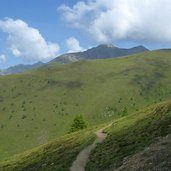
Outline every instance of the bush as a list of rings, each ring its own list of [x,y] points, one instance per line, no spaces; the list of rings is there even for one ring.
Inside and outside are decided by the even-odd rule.
[[[22,119],[24,119],[28,117],[26,115],[22,115],[21,118]]]
[[[75,117],[71,126],[71,128],[69,132],[69,133],[78,131],[87,127],[87,126],[82,116],[83,115],[79,115]]]
[[[127,107],[124,107],[122,114],[122,116],[126,116],[128,113]]]
[[[0,128],[3,129],[4,127],[3,123],[2,125],[1,123]]]

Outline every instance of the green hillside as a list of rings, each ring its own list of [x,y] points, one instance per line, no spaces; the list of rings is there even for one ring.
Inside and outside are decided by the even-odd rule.
[[[86,167],[86,171],[97,171],[95,170],[101,171],[105,170],[111,171],[116,169],[123,164],[123,160],[128,161],[127,165],[120,169],[124,171],[130,170],[131,171],[129,163],[129,158],[135,154],[141,151],[145,148],[153,145],[154,147],[150,152],[150,154],[146,154],[143,158],[142,164],[150,155],[159,154],[159,150],[154,143],[161,142],[162,138],[171,133],[171,129],[170,125],[171,121],[171,101],[167,101],[156,105],[153,105],[138,112],[129,115],[119,119],[113,120],[113,124],[105,130],[108,135],[105,141],[97,146],[90,156],[90,160]],[[30,151],[26,152],[14,157],[10,160],[0,164],[0,170],[5,171],[35,171],[51,171],[55,170],[68,171],[73,162],[76,158],[77,154],[85,147],[92,143],[95,138],[93,132],[101,127],[104,127],[104,125],[98,128],[94,128],[87,130],[82,131],[69,135],[63,137],[46,145],[41,146]],[[141,170],[155,170],[156,166],[158,165],[159,170],[169,170],[170,166],[170,162],[171,154],[170,152],[160,153],[160,157],[154,159],[155,163],[150,164],[150,166],[141,167]],[[162,151],[165,146],[165,151],[167,151],[166,147],[170,147],[170,138],[162,142],[160,151]],[[141,165],[138,164],[139,168]]]
[[[129,157],[141,151],[146,147],[153,143],[157,143],[157,142],[161,141],[161,137],[165,137],[166,135],[171,134],[171,101],[152,106],[134,114],[132,114],[114,122],[112,126],[106,130],[108,135],[105,141],[97,146],[97,148],[91,153],[90,160],[87,166],[87,171],[103,171],[103,170],[107,171],[115,170],[125,162],[126,163]],[[165,146],[170,148],[170,137],[167,141],[163,141],[162,147],[159,148],[159,145],[152,150],[147,150],[152,153],[147,153],[143,156],[143,160],[138,163],[134,162],[126,167],[121,169],[125,171],[130,170],[130,171],[135,170],[152,170],[150,171],[157,170],[162,171],[166,170],[170,170],[171,165],[170,161],[171,155],[170,151],[166,153],[167,150]],[[149,161],[147,159],[155,155],[154,159]],[[147,163],[142,167],[142,163],[146,160]],[[161,153],[163,148],[165,148],[165,153]],[[138,164],[138,168],[134,167]],[[158,153],[159,157],[156,157]]]
[[[52,64],[43,67],[35,71],[26,72],[28,73],[0,77],[0,155],[0,161],[4,160],[13,155],[24,151],[48,142],[48,141],[64,135],[69,131],[74,117],[79,114],[83,115],[89,127],[93,125],[103,123],[112,119],[127,115],[151,104],[170,99],[171,95],[171,51],[154,51],[122,58],[105,60],[83,61],[64,65]]]
[[[68,171],[72,163],[75,159],[80,150],[92,143],[95,138],[95,136],[93,132],[92,131],[94,130],[85,130],[87,131],[82,131],[66,136],[63,137],[55,141],[48,143],[50,144],[43,145],[39,147],[26,152],[15,156],[8,161],[0,164],[0,170],[3,171],[40,171],[38,170],[45,171],[50,171],[55,170],[64,171]]]

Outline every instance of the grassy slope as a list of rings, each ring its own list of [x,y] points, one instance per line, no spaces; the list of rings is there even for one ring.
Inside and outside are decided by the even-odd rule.
[[[33,171],[50,171],[54,170],[63,171],[68,171],[72,163],[75,159],[80,150],[81,150],[86,146],[93,142],[95,137],[94,133],[90,130],[86,130],[84,131],[80,131],[80,132],[69,135],[66,136],[60,139],[39,147],[32,150],[16,156],[12,158],[10,160],[0,164],[0,170],[3,171]]]
[[[171,133],[171,129],[170,125],[171,121],[171,101],[169,101],[154,105],[149,107],[141,111],[122,118],[114,121],[112,126],[106,129],[108,133],[107,139],[103,143],[98,145],[92,153],[90,157],[90,161],[87,166],[86,171],[98,171],[107,170],[111,168],[115,169],[122,165],[123,159],[131,156],[135,154],[139,155],[139,151],[142,151],[145,147],[149,147],[150,144],[157,142],[160,144],[155,148],[156,144],[147,149],[150,153],[150,156],[147,152],[146,156],[142,153],[141,157],[146,164],[142,164],[137,166],[138,169],[140,165],[142,170],[146,170],[150,168],[152,170],[157,166],[160,170],[169,168],[170,164],[170,160],[166,158],[171,157],[169,151],[167,155],[161,154],[161,151],[167,151],[167,146],[169,147],[170,142],[169,137],[165,138],[160,138],[165,136]],[[0,170],[5,171],[26,171],[50,171],[55,170],[68,171],[72,163],[75,159],[79,151],[94,141],[95,136],[93,132],[101,127],[98,127],[82,131],[69,135],[65,136],[62,138],[45,145],[39,147],[32,150],[16,156],[5,162],[0,164]],[[121,170],[126,170],[130,169],[129,162],[134,162],[134,160],[130,160]],[[153,165],[148,163],[152,160],[152,156],[156,157],[154,160],[157,164]],[[161,157],[157,158],[156,154],[158,157],[159,153]],[[151,157],[148,161],[148,157]]]
[[[156,143],[154,143],[149,146],[142,151],[130,157],[125,160],[123,165],[116,170],[117,171],[140,171],[140,170],[144,171],[148,170],[153,171],[170,171],[171,165],[171,134],[170,134],[165,137],[160,138],[158,142]],[[108,171],[112,171],[113,169],[112,170],[108,170]]]
[[[76,114],[83,114],[89,125],[89,126],[111,120],[113,118],[121,116],[125,105],[129,113],[137,111],[141,108],[170,98],[171,96],[171,62],[171,51],[159,51],[157,52],[150,52],[122,58],[106,60],[86,61],[81,61],[73,64],[61,65],[54,64],[50,66],[42,68],[37,71],[30,72],[22,74],[0,77],[0,155],[0,160],[4,160],[10,156],[32,148],[47,142],[50,140],[63,135],[70,129],[71,122]]]
[[[87,171],[100,171],[109,169],[114,167],[114,170],[120,166],[125,158],[134,154],[142,150],[146,147],[155,142],[159,141],[158,137],[163,137],[171,133],[171,101],[152,106],[135,114],[132,114],[114,122],[113,126],[106,130],[109,134],[106,140],[95,149],[91,154],[90,161],[87,166]]]

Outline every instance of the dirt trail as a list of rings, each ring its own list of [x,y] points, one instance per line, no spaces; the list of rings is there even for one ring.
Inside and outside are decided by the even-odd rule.
[[[105,139],[107,136],[107,134],[103,133],[103,130],[106,128],[111,126],[113,124],[109,124],[109,125],[97,131],[96,134],[97,138],[96,139],[93,143],[93,144],[90,145],[82,150],[78,155],[76,159],[73,163],[71,167],[70,166],[70,171],[85,171],[85,167],[88,161],[90,153],[97,145],[98,143],[102,143]]]

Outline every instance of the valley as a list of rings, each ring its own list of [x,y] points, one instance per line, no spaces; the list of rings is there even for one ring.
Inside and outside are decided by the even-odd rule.
[[[27,0],[0,0],[0,171],[171,171],[171,27],[170,17],[171,13],[171,0],[153,0],[149,1],[129,0]]]
[[[0,88],[1,117],[0,122],[1,155],[0,159],[2,160],[12,155],[48,142],[48,141],[65,135],[68,131],[75,115],[82,114],[90,127],[96,124],[100,124],[110,120],[116,118],[138,111],[142,108],[169,99],[171,95],[170,83],[171,67],[170,51],[158,51],[148,52],[131,56],[114,59],[84,61],[63,65],[53,63],[40,68],[35,71],[31,71],[21,74],[5,76],[0,78],[1,83]],[[126,113],[123,113],[124,109],[126,109]]]
[[[136,113],[138,120],[141,109],[170,99],[171,95],[170,79],[171,73],[171,64],[170,51],[166,50],[158,50],[157,51],[147,52],[118,58],[110,59],[85,60],[63,65],[54,62],[31,71],[26,72],[14,75],[0,76],[0,104],[1,108],[0,115],[0,159],[2,163],[10,161],[14,162],[20,160],[20,155],[14,161],[10,158],[15,155],[21,154],[21,160],[25,160],[27,166],[35,157],[35,161],[39,160],[44,163],[46,150],[43,153],[38,150],[50,146],[49,142],[54,141],[54,147],[58,146],[54,140],[61,141],[68,141],[67,136],[70,137],[69,130],[73,120],[76,115],[81,114],[85,120],[89,129],[107,123],[112,120],[114,123],[120,120],[119,118],[128,118],[132,116],[132,113]],[[115,158],[105,165],[100,157],[97,161],[101,161],[103,165],[102,169],[98,163],[98,167],[91,164],[92,160],[94,164],[93,153],[91,159],[86,167],[90,170],[89,168],[96,168],[100,170],[115,163]],[[141,149],[153,142],[148,140],[148,144],[143,144]],[[37,152],[43,156],[39,159],[35,156]],[[91,143],[94,135],[93,130],[90,137]],[[76,143],[75,138],[78,137],[73,134],[74,144]],[[104,152],[110,157],[107,148]],[[75,158],[79,151],[78,149],[77,153],[72,153]],[[112,141],[108,137],[104,142]],[[116,160],[122,161],[123,157],[121,152],[122,157]],[[125,122],[129,127],[129,119]],[[36,152],[28,152],[35,148]],[[135,129],[130,125],[129,130]],[[22,157],[27,155],[27,150],[29,157]],[[16,167],[26,167],[25,164],[21,166]],[[84,140],[85,144],[90,143]],[[99,157],[104,156],[98,153]],[[13,168],[13,164],[9,166]],[[84,147],[81,144],[80,148]],[[107,145],[108,149],[111,146]],[[128,155],[133,153],[128,152]],[[137,141],[141,142],[141,139]],[[99,148],[103,147],[103,144]],[[59,167],[55,165],[54,167]]]

